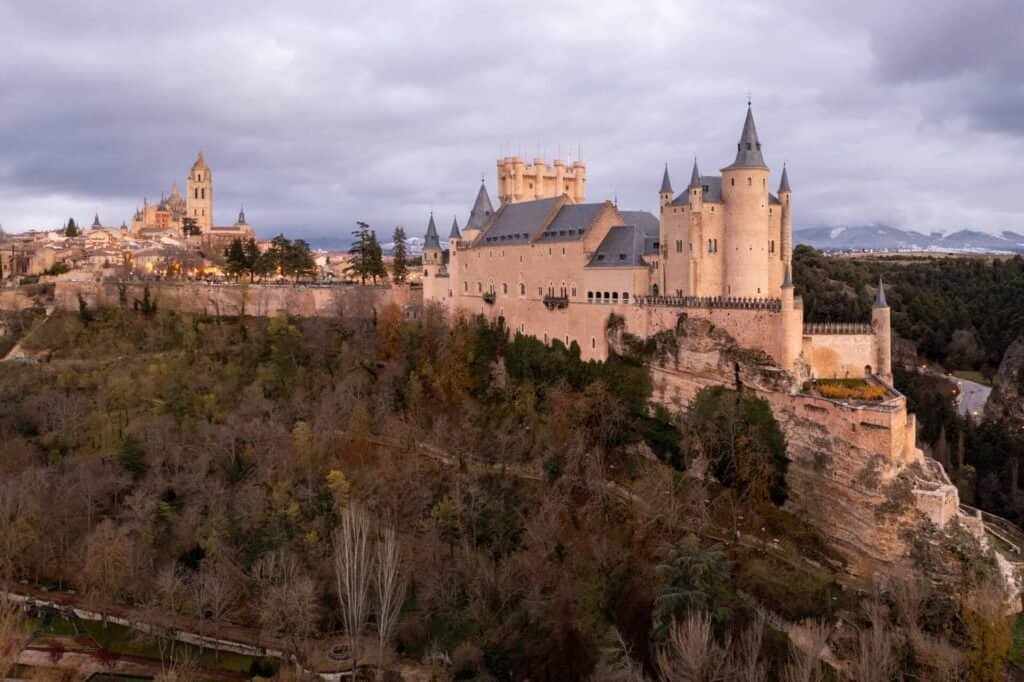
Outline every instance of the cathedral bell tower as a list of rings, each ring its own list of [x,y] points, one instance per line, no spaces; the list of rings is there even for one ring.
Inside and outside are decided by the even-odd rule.
[[[213,225],[213,202],[212,175],[201,150],[188,175],[186,200],[187,208],[185,217],[192,219],[202,232],[208,233]]]

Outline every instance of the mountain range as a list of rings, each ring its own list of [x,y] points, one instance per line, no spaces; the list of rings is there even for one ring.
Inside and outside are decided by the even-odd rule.
[[[927,234],[911,230],[906,230],[878,224],[858,226],[824,226],[795,230],[793,236],[794,244],[804,244],[827,251],[919,251],[977,253],[997,252],[1008,253],[1024,253],[1024,234],[1008,231],[995,234],[965,229],[948,234],[934,233]]]

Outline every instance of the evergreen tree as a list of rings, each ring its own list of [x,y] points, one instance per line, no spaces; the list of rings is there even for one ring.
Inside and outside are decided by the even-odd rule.
[[[348,252],[351,257],[345,273],[357,276],[363,285],[370,274],[369,261],[371,254],[370,242],[371,232],[367,223],[358,220],[357,229],[352,232],[354,241]]]
[[[80,231],[75,222],[74,218],[69,218],[69,219],[64,230],[65,237],[75,237],[80,235]]]
[[[250,270],[250,265],[242,243],[241,239],[234,239],[225,251],[227,270],[231,275],[237,278],[241,277],[241,275]]]
[[[245,265],[250,277],[250,281],[253,282],[257,273],[257,268],[261,254],[256,242],[255,238],[250,238],[243,246],[243,252]]]
[[[370,231],[369,240],[367,246],[367,275],[372,278],[374,285],[380,279],[387,280],[387,271],[383,261],[383,256],[381,247],[377,239],[374,231]]]
[[[202,232],[195,218],[189,217],[183,218],[182,229],[185,236],[198,236],[202,234]]]
[[[297,239],[289,245],[286,255],[286,270],[297,279],[302,276],[310,276],[314,274],[316,270],[316,266],[308,243],[301,239]]]
[[[394,246],[392,275],[394,283],[404,283],[408,274],[407,249],[407,238],[403,227],[399,226],[394,229],[393,238]]]

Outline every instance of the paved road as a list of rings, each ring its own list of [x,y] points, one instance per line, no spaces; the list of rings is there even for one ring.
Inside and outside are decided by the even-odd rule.
[[[983,417],[986,403],[993,388],[969,380],[951,377],[957,383],[959,390],[957,401],[957,411],[960,416],[971,416],[980,421]]]

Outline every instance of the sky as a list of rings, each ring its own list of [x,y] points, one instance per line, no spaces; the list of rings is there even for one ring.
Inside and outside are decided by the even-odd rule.
[[[1024,3],[1019,0],[862,0],[853,4],[802,0],[699,2],[676,0],[561,0],[557,3],[306,0],[300,3],[227,0],[200,2],[0,0],[0,223],[7,232],[58,227],[70,216],[89,224],[97,211],[104,224],[119,225],[147,198],[156,201],[176,180],[181,187],[200,148],[213,171],[216,224],[233,224],[241,205],[260,237],[283,233],[313,240],[345,239],[360,219],[384,234],[402,224],[410,235],[423,234],[431,210],[446,229],[455,214],[464,224],[482,176],[496,204],[495,160],[503,155],[582,157],[588,166],[587,201],[617,198],[620,208],[656,210],[661,176],[667,161],[676,191],[684,190],[694,157],[706,175],[732,162],[749,95],[772,181],[787,162],[794,195],[794,227],[879,223],[926,231],[1024,229]]]

